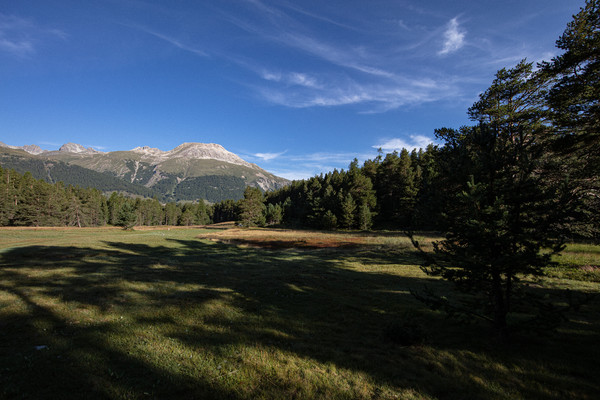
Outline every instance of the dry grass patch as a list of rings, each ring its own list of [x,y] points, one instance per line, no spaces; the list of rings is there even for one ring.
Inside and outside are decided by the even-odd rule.
[[[301,230],[271,229],[253,229],[232,228],[208,233],[197,236],[198,239],[204,239],[222,243],[239,245],[259,248],[278,249],[294,248],[299,249],[353,249],[388,246],[399,246],[408,248],[410,241],[403,233],[395,233],[380,235],[370,233],[352,232],[328,232]]]

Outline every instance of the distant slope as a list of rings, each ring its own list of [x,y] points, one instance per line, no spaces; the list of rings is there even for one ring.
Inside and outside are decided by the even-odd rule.
[[[105,192],[109,192],[116,191],[134,195],[146,197],[161,196],[159,192],[140,185],[129,183],[110,175],[104,174],[75,165],[70,165],[60,161],[44,160],[33,156],[21,150],[13,150],[5,148],[0,148],[0,165],[4,168],[13,169],[22,174],[29,171],[35,179],[42,179],[51,183],[62,182],[66,184],[88,188],[93,187]]]
[[[20,172],[30,171],[37,178],[83,186],[93,186],[103,191],[120,191],[142,196],[155,196],[164,201],[196,200],[200,198],[213,202],[229,199],[242,199],[245,186],[254,186],[266,191],[278,189],[288,184],[287,180],[276,176],[253,164],[247,162],[217,144],[185,143],[168,152],[148,147],[138,147],[130,151],[118,151],[105,153],[73,143],[64,144],[58,151],[43,151],[37,147],[27,146],[19,147],[7,146],[0,142],[3,161],[2,165],[8,168],[13,168]]]

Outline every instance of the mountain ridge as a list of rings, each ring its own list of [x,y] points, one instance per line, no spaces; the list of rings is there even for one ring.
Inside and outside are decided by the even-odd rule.
[[[17,146],[10,146],[0,142],[0,147],[23,151],[23,157],[27,156],[47,162],[59,162],[112,176],[133,185],[138,185],[159,193],[161,198],[167,201],[187,201],[202,198],[211,201],[222,199],[240,199],[243,195],[243,189],[247,186],[254,186],[266,191],[278,189],[288,184],[288,180],[274,175],[255,164],[247,162],[237,155],[227,150],[219,144],[188,142],[166,151],[146,146],[135,147],[131,150],[104,152],[72,142],[64,144],[57,150],[50,151],[42,149],[35,145]],[[10,166],[9,158],[3,157],[4,166]]]

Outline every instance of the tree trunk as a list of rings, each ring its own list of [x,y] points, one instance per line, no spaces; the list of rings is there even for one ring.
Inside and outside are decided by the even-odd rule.
[[[508,329],[506,320],[506,316],[508,311],[505,297],[502,288],[502,283],[501,274],[495,270],[492,274],[492,290],[494,313],[494,328],[498,337],[501,342],[508,342]]]

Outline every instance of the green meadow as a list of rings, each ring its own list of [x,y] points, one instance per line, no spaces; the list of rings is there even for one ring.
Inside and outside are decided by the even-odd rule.
[[[166,229],[126,231],[106,228],[82,229],[0,229],[0,398],[7,399],[262,399],[596,399],[600,390],[600,301],[597,297],[571,314],[556,332],[526,332],[515,335],[509,345],[497,343],[486,325],[460,323],[425,307],[409,293],[427,286],[438,293],[449,293],[449,283],[426,276],[419,268],[420,260],[406,237],[393,231],[376,234],[331,233],[322,235],[312,232],[248,230],[227,237],[228,230]],[[565,293],[600,293],[599,246],[571,244],[542,282],[535,282],[541,293],[559,302]]]

